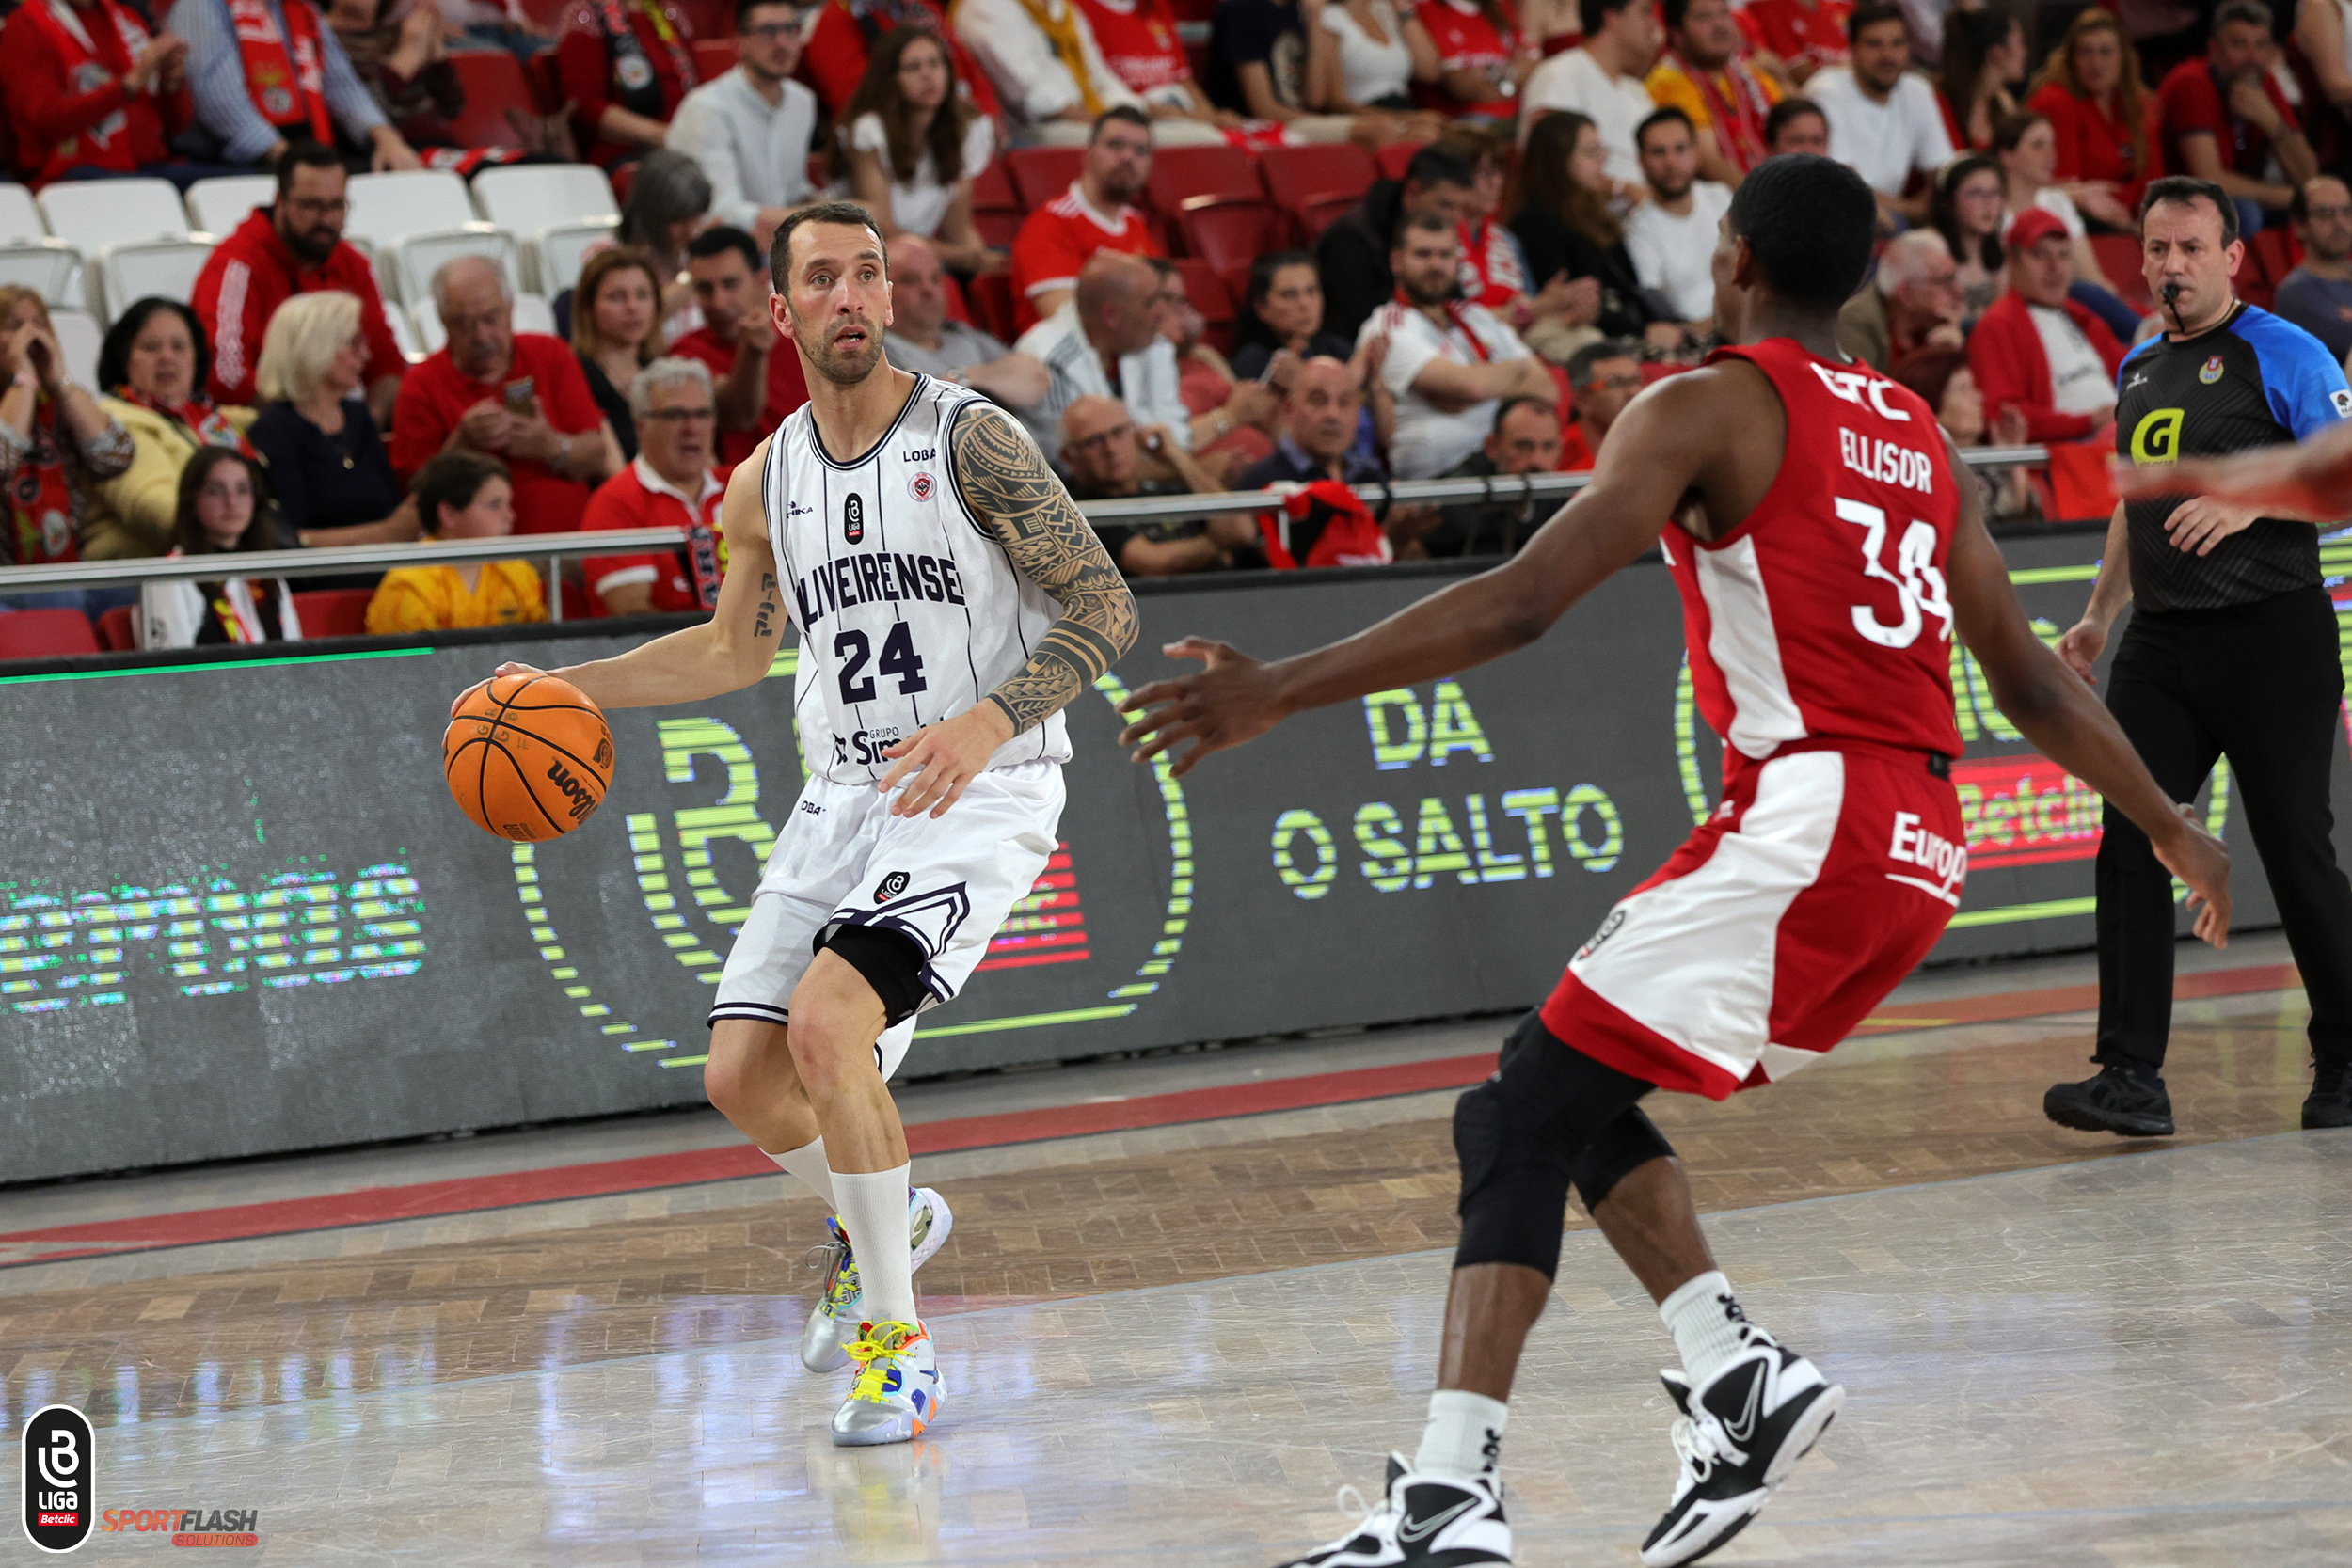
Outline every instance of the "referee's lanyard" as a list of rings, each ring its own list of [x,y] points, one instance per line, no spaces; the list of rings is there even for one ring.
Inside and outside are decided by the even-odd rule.
[[[1450,299],[1444,302],[1443,308],[1451,324],[1468,341],[1478,361],[1484,363],[1491,359],[1490,352],[1480,337],[1469,325],[1458,301]],[[1395,303],[1407,310],[1417,310],[1419,307],[1400,285],[1395,293]]]

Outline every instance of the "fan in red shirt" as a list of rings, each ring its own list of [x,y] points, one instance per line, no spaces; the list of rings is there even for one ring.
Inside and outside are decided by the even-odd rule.
[[[1076,287],[1077,274],[1089,257],[1103,249],[1155,258],[1165,253],[1144,215],[1130,204],[1144,190],[1152,167],[1152,137],[1149,119],[1133,108],[1118,107],[1096,119],[1080,176],[1061,197],[1028,214],[1016,237],[1009,261],[1018,332],[1024,332],[1065,303]]]
[[[699,84],[692,55],[692,28],[674,7],[657,0],[591,0],[572,13],[555,49],[555,68],[563,96],[571,102],[575,136],[585,158],[608,168],[662,145],[668,123],[685,95]]]
[[[722,225],[702,232],[688,246],[688,271],[706,325],[671,344],[670,353],[697,361],[709,369],[716,387],[720,454],[728,466],[746,460],[764,437],[810,399],[801,356],[777,330],[766,307],[770,277],[751,236],[739,229]]]
[[[30,174],[36,187],[82,170],[113,174],[159,173],[173,157],[167,140],[188,127],[193,110],[185,84],[186,42],[167,32],[153,32],[119,0],[33,0],[15,10],[0,29],[0,93],[19,146],[45,158]]]
[[[713,610],[727,557],[718,517],[730,468],[712,466],[716,407],[712,380],[702,362],[672,356],[655,361],[638,373],[629,395],[642,446],[638,458],[595,492],[581,523],[584,530],[675,528],[682,546],[670,553],[591,558],[584,562],[584,578],[595,615]]]
[[[1851,0],[1752,0],[1739,14],[1740,24],[1755,49],[1776,55],[1788,69],[1793,80],[1800,84],[1821,67],[1844,63],[1850,52],[1846,24],[1853,8]]]
[[[434,276],[433,293],[448,345],[411,371],[401,389],[392,425],[390,462],[404,482],[439,451],[459,447],[501,458],[511,472],[517,533],[577,531],[593,488],[623,465],[618,443],[595,402],[578,360],[568,344],[548,335],[515,333],[511,325],[512,296],[499,267],[482,257],[464,257],[447,263]]]
[[[1518,19],[1507,0],[1429,0],[1412,11],[1434,43],[1442,73],[1438,82],[1416,93],[1417,99],[1440,111],[1455,111],[1489,103],[1507,113],[1512,109],[1511,95],[1536,59],[1521,43]]]
[[[949,49],[959,87],[981,112],[994,119],[1002,109],[986,71],[974,61],[946,23],[944,7],[923,0],[831,0],[814,8],[805,24],[806,40],[800,71],[831,117],[840,118],[866,71],[872,43],[880,34],[899,25],[915,25],[937,34]]]
[[[1237,131],[1245,123],[1239,115],[1213,107],[1196,76],[1168,0],[1073,0],[1084,15],[1110,71],[1155,110],[1166,110]]]
[[[2144,85],[2139,58],[2113,13],[2093,7],[2079,13],[2040,73],[2026,107],[2050,121],[2057,147],[2056,177],[2067,184],[2106,185],[2114,212],[2104,211],[2099,198],[2076,200],[2086,213],[2126,231],[2136,231],[2136,214],[2148,182],[2166,173],[2155,133],[2161,108]]]
[[[2125,351],[2101,318],[2069,296],[2074,263],[2066,226],[2056,214],[2037,206],[2021,214],[2006,238],[2012,286],[1984,312],[1967,340],[1968,363],[1987,411],[1998,417],[2013,407],[2025,416],[2026,439],[2036,442],[2077,440],[2106,431],[2115,421],[2115,387]],[[2062,345],[2062,363],[2053,363]]]
[[[365,375],[370,410],[379,421],[387,418],[407,366],[395,340],[369,261],[342,241],[348,175],[334,149],[307,143],[294,148],[280,160],[274,205],[257,210],[211,253],[193,288],[190,300],[213,352],[209,386],[215,404],[248,407],[256,403],[255,376],[267,321],[281,303],[298,293],[327,290],[347,292],[359,298],[361,329],[370,350]]]
[[[2216,11],[2206,57],[2186,59],[2169,72],[2159,88],[2167,167],[2218,185],[2245,210],[2249,204],[2268,212],[2283,211],[2291,203],[2295,188],[2317,173],[2316,161],[2293,109],[2263,61],[2271,42],[2265,8],[2227,0]],[[2274,154],[2287,181],[2273,184],[2263,177]]]

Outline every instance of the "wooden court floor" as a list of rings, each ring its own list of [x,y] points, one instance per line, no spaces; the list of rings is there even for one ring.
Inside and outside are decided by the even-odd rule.
[[[624,1218],[539,1230],[518,1211],[505,1233],[222,1269],[191,1257],[191,1272],[118,1284],[58,1286],[0,1296],[0,1415],[11,1425],[50,1400],[80,1404],[98,1425],[253,1411],[325,1395],[394,1389],[795,1336],[814,1287],[803,1256],[822,1235],[815,1200],[773,1201],[763,1182],[633,1198]],[[953,1239],[916,1280],[931,1316],[1438,1249],[1454,1237],[1449,1092],[1389,1102],[1355,1118],[1258,1118],[1136,1140],[1115,1156],[1073,1160],[1061,1145],[1038,1145],[939,1181],[958,1215]],[[1703,1212],[1721,1214],[1764,1205],[2090,1161],[2126,1160],[2153,1147],[2060,1131],[2039,1115],[2047,1084],[2089,1073],[2087,1022],[2074,1015],[1851,1042],[1824,1067],[1722,1104],[1661,1094],[1649,1107],[1687,1162]],[[2168,1077],[2182,1132],[2161,1147],[2223,1142],[2292,1131],[2307,1082],[2301,994],[2290,990],[2182,1006]]]

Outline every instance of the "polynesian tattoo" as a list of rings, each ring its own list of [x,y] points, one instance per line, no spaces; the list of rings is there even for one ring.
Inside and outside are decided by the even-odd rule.
[[[1021,672],[990,694],[1020,734],[1030,729],[1073,701],[1133,645],[1139,628],[1134,599],[1120,571],[1031,437],[1001,411],[973,404],[954,423],[948,443],[963,499],[1005,548],[1016,570],[1060,604],[1063,610]]]

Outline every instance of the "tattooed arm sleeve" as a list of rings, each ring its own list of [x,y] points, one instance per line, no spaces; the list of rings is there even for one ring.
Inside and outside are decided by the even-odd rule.
[[[1063,611],[1022,671],[987,697],[1004,711],[1018,734],[1032,728],[1077,696],[1133,645],[1137,632],[1136,604],[1118,568],[1028,435],[999,410],[974,404],[961,412],[948,439],[954,468],[964,502],[1002,544],[1017,570],[1059,603]]]

